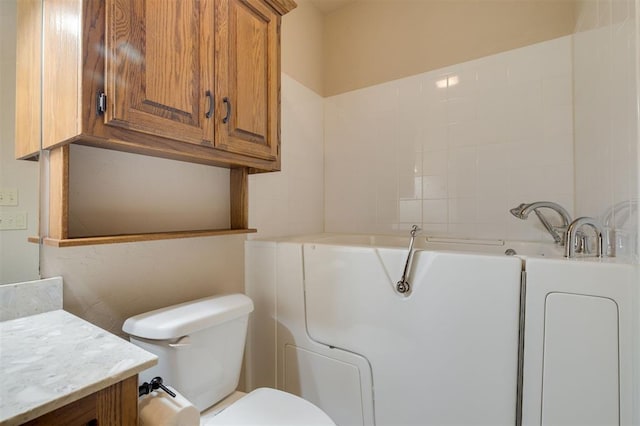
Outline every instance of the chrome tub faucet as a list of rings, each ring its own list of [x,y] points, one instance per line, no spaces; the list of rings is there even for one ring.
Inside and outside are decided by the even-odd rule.
[[[565,245],[566,241],[565,236],[565,232],[571,222],[571,218],[567,210],[555,202],[547,201],[537,201],[539,202],[527,203],[523,203],[516,207],[510,209],[510,213],[519,219],[526,220],[531,212],[534,212],[542,224],[552,237],[556,244]],[[540,210],[543,208],[553,210],[561,217],[563,222],[561,226],[553,226],[546,217]]]
[[[565,251],[565,258],[574,258],[578,248],[583,253],[588,253],[588,243],[587,236],[580,231],[583,226],[588,226],[592,228],[596,234],[597,238],[596,255],[598,258],[603,257],[604,253],[604,241],[602,228],[596,219],[589,217],[580,217],[573,221],[568,227],[566,231],[565,242],[566,240]]]

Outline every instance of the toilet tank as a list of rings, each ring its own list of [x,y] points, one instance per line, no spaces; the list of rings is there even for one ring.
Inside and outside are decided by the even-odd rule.
[[[144,313],[127,319],[123,326],[123,331],[130,335],[131,342],[158,356],[158,365],[140,373],[139,378],[140,383],[148,381],[157,376],[162,377],[165,384],[173,387],[201,411],[211,406],[236,390],[239,379],[245,343],[249,313],[253,311],[253,304],[250,298],[242,294],[208,297]]]

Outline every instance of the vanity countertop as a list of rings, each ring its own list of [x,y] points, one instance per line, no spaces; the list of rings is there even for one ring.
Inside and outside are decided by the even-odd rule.
[[[114,335],[63,310],[57,310],[30,316],[0,322],[0,426],[20,424],[40,416],[128,378],[156,364],[156,356]]]

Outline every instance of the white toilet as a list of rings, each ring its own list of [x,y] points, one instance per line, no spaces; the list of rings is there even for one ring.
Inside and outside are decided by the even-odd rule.
[[[253,311],[253,302],[243,293],[205,298],[156,310],[128,318],[123,325],[123,331],[129,334],[131,342],[158,356],[158,364],[140,374],[140,382],[148,381],[157,376],[162,377],[164,383],[174,388],[201,412],[210,412],[212,407],[234,392],[238,384],[246,336],[249,313]],[[206,421],[206,425],[302,425],[335,426],[334,422],[320,409],[302,398],[275,389],[261,388],[247,394]]]

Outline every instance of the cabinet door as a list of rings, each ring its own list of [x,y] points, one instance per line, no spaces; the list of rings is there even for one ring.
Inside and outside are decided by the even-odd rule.
[[[104,123],[195,144],[211,144],[213,137],[213,37],[213,9],[211,1],[189,0],[172,1],[160,0],[106,0],[106,34],[105,38],[107,106]]]
[[[279,52],[280,16],[261,0],[215,0],[216,8],[215,42],[216,48],[216,103],[217,107],[215,144],[216,148],[268,160],[277,160],[279,152],[279,85],[280,81]]]
[[[40,88],[42,77],[42,16],[43,6],[40,0],[22,0],[17,3],[16,62],[15,144],[15,159],[37,159],[40,150],[41,140],[41,121]]]

